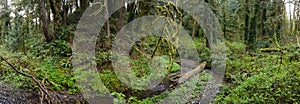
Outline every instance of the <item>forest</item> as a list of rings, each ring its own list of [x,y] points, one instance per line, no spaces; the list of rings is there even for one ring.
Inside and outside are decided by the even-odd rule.
[[[238,104],[242,103],[275,104],[300,104],[300,0],[0,0],[0,104],[152,104],[156,103],[167,104]]]

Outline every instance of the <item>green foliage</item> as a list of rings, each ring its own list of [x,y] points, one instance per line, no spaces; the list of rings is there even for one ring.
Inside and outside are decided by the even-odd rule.
[[[224,85],[223,91],[215,98],[215,103],[262,103],[290,103],[299,102],[298,98],[300,95],[298,86],[300,81],[299,77],[299,62],[290,61],[288,57],[293,55],[297,49],[291,48],[292,49],[287,48],[285,53],[276,52],[274,53],[259,53],[261,52],[246,54],[242,54],[239,52],[234,52],[228,56],[226,74],[226,81],[228,84]],[[230,45],[229,45],[230,49],[239,50]]]
[[[58,56],[65,57],[70,56],[72,51],[71,52],[71,48],[70,45],[66,42],[68,41],[60,40],[56,40],[54,41],[49,43],[45,43],[41,41],[39,41],[35,42],[30,45],[30,52],[31,54],[36,56],[37,57],[41,56],[43,57],[47,56],[60,57]]]
[[[180,70],[181,68],[181,66],[175,62],[173,62],[172,65],[172,70],[171,68],[170,72],[176,72]],[[171,65],[170,60],[168,56],[162,56],[162,58],[161,58],[163,63],[165,63],[165,65],[170,65],[170,63]]]
[[[199,73],[182,84],[178,86],[179,87],[174,90],[173,90],[168,93],[168,97],[167,99],[175,102],[171,102],[173,103],[180,104],[184,102],[191,100],[187,98],[192,98],[196,96],[199,97],[200,97],[204,90],[205,85],[204,87],[203,85],[212,77],[204,72],[200,72],[202,73]],[[186,96],[183,96],[184,95]]]
[[[44,35],[42,32],[41,24],[37,6],[33,0],[14,0],[9,4],[0,4],[4,8],[8,10],[10,6],[14,6],[11,13],[6,13],[0,17],[1,30],[0,39],[1,44],[0,49],[0,55],[7,58],[12,64],[22,71],[35,76],[53,90],[60,91],[67,91],[71,93],[80,92],[76,82],[84,81],[92,83],[89,87],[96,91],[102,92],[107,87],[115,98],[114,103],[150,104],[161,101],[171,95],[176,101],[186,100],[176,95],[181,95],[188,91],[194,91],[189,95],[195,98],[200,97],[203,90],[204,82],[208,80],[209,76],[202,74],[196,77],[206,80],[191,79],[189,82],[180,86],[177,91],[173,91],[145,99],[139,99],[135,96],[126,96],[122,93],[132,89],[133,92],[144,93],[139,90],[134,90],[123,84],[118,78],[112,67],[110,48],[111,41],[116,35],[120,24],[129,22],[140,17],[150,15],[155,15],[164,16],[172,19],[184,27],[190,35],[193,33],[194,42],[199,55],[200,62],[207,62],[210,66],[211,59],[210,50],[207,46],[204,31],[199,27],[200,23],[196,23],[194,18],[191,15],[176,7],[171,3],[156,2],[155,0],[143,0],[136,4],[129,4],[124,13],[124,17],[118,12],[114,13],[109,19],[111,33],[107,33],[107,27],[103,26],[98,39],[96,50],[101,52],[96,53],[97,68],[96,72],[92,71],[72,70],[71,57],[72,51],[70,47],[76,26],[84,10],[79,5],[79,7],[72,4],[78,4],[71,1],[56,7],[62,8],[61,14],[56,14],[47,2],[46,5],[46,12],[50,13],[49,16],[61,17],[66,22],[56,18],[49,18],[49,32],[54,38],[52,42],[45,42]],[[226,39],[227,50],[226,83],[224,89],[216,98],[215,103],[298,103],[300,95],[299,86],[299,70],[300,50],[299,46],[279,46],[285,44],[287,34],[298,34],[297,26],[300,22],[296,18],[288,24],[286,17],[283,1],[273,2],[270,0],[255,1],[247,0],[205,0],[219,21]],[[176,72],[180,70],[180,66],[174,58],[179,56],[177,50],[173,49],[175,45],[170,44],[166,39],[162,39],[160,44],[157,44],[161,37],[149,36],[143,38],[135,44],[130,52],[130,65],[133,72],[129,77],[136,77],[140,80],[139,84],[149,83],[153,78],[151,67],[154,63],[149,60],[153,57],[162,56],[153,61],[159,61],[164,65],[169,66],[168,72]],[[32,80],[17,73],[9,66],[0,60],[0,78],[3,83],[10,83],[18,87],[36,89],[36,85]],[[269,47],[279,48],[277,52],[263,53],[253,49],[267,48]],[[77,8],[69,12],[68,6]],[[105,86],[99,84],[99,77]],[[184,54],[189,57],[189,51]],[[166,76],[160,73],[156,76]],[[183,47],[186,48],[193,48],[194,46]],[[87,79],[87,77],[94,77],[94,79]],[[287,32],[290,26],[291,31]],[[242,43],[244,39],[246,44]],[[191,87],[187,85],[196,85]],[[147,78],[151,80],[144,80]],[[165,71],[162,67],[161,70]]]
[[[286,48],[289,53],[288,56],[290,62],[299,62],[300,60],[300,47],[295,46],[291,46]]]
[[[70,56],[71,54],[71,49],[69,45],[66,41],[60,40],[54,40],[56,41],[47,44],[46,43],[44,47],[47,49],[48,48],[50,53],[47,53],[54,56]]]
[[[99,52],[99,54],[96,54],[96,58],[97,66],[101,66],[102,69],[109,69],[110,68],[109,65],[110,67],[111,53],[109,51],[107,52]]]
[[[259,49],[262,48],[269,48],[271,45],[271,41],[272,43],[271,39],[262,39],[264,40],[259,40],[255,43],[255,47]]]
[[[243,81],[241,81],[240,85],[235,88],[226,91],[226,90],[220,95],[216,98],[216,102],[223,104],[224,103],[287,103],[300,102],[299,97],[300,97],[299,88],[299,84],[300,78],[295,76],[299,76],[299,66],[298,68],[295,64],[293,65],[287,66],[284,68],[280,68],[280,65],[270,66],[265,68],[264,70],[268,70],[267,72],[252,76],[252,77],[247,78]],[[281,70],[283,69],[290,69],[288,70]]]
[[[14,71],[9,65],[2,60],[0,60],[0,75],[1,83],[8,83],[18,88],[22,87],[23,88],[28,88],[33,87],[33,84],[35,83],[32,83],[30,78],[23,76]],[[28,63],[29,59],[28,57],[24,56],[20,53],[18,53],[12,54],[8,49],[1,45],[0,46],[0,56],[4,57],[5,58],[10,59],[7,61],[9,61],[13,64],[21,65],[19,64],[21,63],[17,60],[21,58],[24,63]],[[16,68],[20,68],[20,70],[25,72],[27,73],[30,71],[27,68],[19,67]]]
[[[63,59],[59,60],[58,58],[50,57],[43,59],[41,59],[37,57],[29,57],[24,55],[20,53],[8,54],[6,53],[12,53],[8,51],[7,50],[6,52],[4,48],[1,48],[2,50],[0,55],[8,58],[10,62],[22,71],[36,77],[40,80],[45,80],[45,84],[47,85],[54,90],[65,90],[71,93],[78,92],[78,88],[77,88],[70,69],[68,64],[69,62]],[[12,68],[2,61],[0,64],[2,72],[3,72],[1,76],[4,80],[2,81],[7,82],[8,82],[15,85],[17,87],[36,87],[35,83],[31,81],[31,79],[27,77],[23,76],[11,69]]]
[[[32,87],[31,79],[27,77],[25,77],[13,71],[9,68],[6,68],[10,71],[6,72],[4,73],[6,74],[1,74],[1,77],[0,77],[2,80],[1,79],[0,84],[4,83],[8,83],[17,88],[28,88]],[[3,69],[5,69],[4,67]],[[26,83],[28,84],[25,84]]]
[[[121,93],[116,92],[112,92],[111,95],[112,96],[116,97],[113,99],[114,103],[115,104],[125,104],[126,102],[125,95]]]
[[[154,104],[153,100],[150,99],[152,98],[142,99],[144,100],[139,100],[135,97],[130,97],[129,99],[129,103],[132,104]]]
[[[43,41],[38,41],[35,39],[33,38],[37,38],[43,40],[44,40],[43,34],[37,34],[36,36],[32,37],[33,39],[30,38],[29,43],[28,41],[29,47],[29,52],[36,56],[52,56],[57,57],[61,56],[62,57],[66,57],[71,56],[72,52],[69,42],[71,42],[73,41],[71,37],[72,37],[74,33],[73,32],[75,27],[73,26],[75,25],[71,25],[69,26],[62,26],[57,29],[56,35],[55,35],[57,39],[48,43],[47,43]]]
[[[227,54],[229,55],[236,54],[240,54],[245,53],[246,45],[242,43],[238,42],[231,42],[227,41],[226,43],[227,49]]]
[[[131,67],[137,77],[141,77],[150,75],[151,71],[150,66],[149,68],[149,63],[147,59],[143,57],[140,58],[135,60],[132,60],[131,65]]]
[[[108,89],[113,92],[120,92],[125,91],[127,87],[122,84],[122,83],[114,73],[113,71],[106,69],[102,69],[102,71],[99,75],[101,80]]]
[[[6,36],[6,44],[5,44],[8,49],[16,51],[17,50],[24,51],[25,39],[25,38],[27,34],[24,33],[25,27],[23,23],[23,19],[22,16],[21,16],[17,13],[15,13],[16,17],[15,15],[14,22],[12,24],[12,31],[10,31],[8,32],[8,36]]]
[[[66,26],[61,26],[57,28],[59,29],[56,29],[56,40],[73,41],[71,39],[72,36],[73,38],[74,32],[75,28],[76,30],[76,25],[74,24]]]
[[[204,44],[205,42],[205,38],[196,38],[195,40],[194,38],[194,43],[198,52],[199,58],[199,62],[209,62],[210,60],[210,50],[207,46],[206,48],[206,44]]]
[[[134,96],[130,96],[128,100],[129,103],[132,104],[152,104],[160,102],[165,99],[166,99],[179,102],[186,101],[187,101],[186,97],[191,97],[193,100],[193,97],[200,97],[204,90],[204,86],[203,85],[210,79],[210,75],[206,74],[203,71],[192,78],[186,81],[186,82],[179,86],[173,91],[164,92],[158,95],[155,95],[155,96],[143,99],[136,99],[138,98]],[[115,97],[114,102],[116,104],[123,104],[125,101],[126,103],[125,96],[125,95],[121,93],[113,92],[112,95],[113,96]],[[188,96],[183,96],[183,95],[187,95]],[[175,103],[174,101],[173,103]]]
[[[50,87],[55,90],[67,90],[72,93],[77,92],[78,90],[76,87],[75,81],[73,77],[72,72],[70,68],[65,68],[57,64],[62,63],[64,62],[54,62],[58,60],[54,58],[46,58],[45,60],[40,63],[40,67],[36,68],[35,71],[39,73],[35,74],[40,78],[47,78],[49,81]]]

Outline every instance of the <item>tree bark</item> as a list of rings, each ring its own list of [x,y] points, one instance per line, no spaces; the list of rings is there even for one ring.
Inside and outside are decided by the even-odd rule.
[[[108,0],[104,0],[105,4],[104,2],[105,8],[106,12],[105,10],[106,14],[106,25],[107,29],[106,27],[108,38],[108,42],[110,42],[111,35],[110,28],[109,14],[108,5],[109,5],[108,1],[109,2]]]
[[[4,22],[3,27],[1,27],[2,32],[1,33],[1,37],[0,38],[5,39],[6,36],[8,36],[8,33],[10,25],[10,21],[9,12],[5,12],[3,16],[4,18]],[[7,11],[9,7],[8,8],[8,4],[7,0],[6,0],[4,6],[6,7],[4,7]],[[3,41],[2,39],[1,41]]]
[[[129,16],[127,23],[128,21],[128,23],[134,20],[135,16],[135,6],[136,5],[132,4],[128,6]]]
[[[292,8],[291,8],[293,4],[291,3],[289,4],[290,10],[289,8],[290,13],[289,17],[290,23],[290,29],[289,27],[290,31],[290,34],[293,34],[293,24],[294,22],[292,16],[292,12],[293,14]]]
[[[119,31],[123,28],[126,11],[126,9],[127,8],[123,7],[119,10],[119,16],[118,27],[118,31]]]
[[[226,34],[227,30],[227,19],[226,21],[227,15],[227,9],[226,8],[228,7],[222,7],[223,11],[223,34],[225,38],[227,35],[226,36],[227,32]]]
[[[89,0],[80,0],[80,7],[81,11],[87,10],[86,9],[89,5]]]
[[[62,8],[63,6],[62,15],[63,19],[62,20],[64,21],[62,21],[65,26],[67,19],[67,18],[69,11],[70,6],[69,3],[68,4],[66,0],[63,0],[63,3],[64,1]]]
[[[245,20],[244,35],[244,42],[247,44],[249,37],[249,21],[250,23],[249,16],[250,18],[249,14],[250,10],[249,9],[249,0],[246,0],[245,15]]]
[[[48,27],[48,23],[46,13],[44,4],[44,0],[39,0],[40,11],[42,24],[44,36],[45,36],[47,42],[51,42],[52,41],[52,37],[49,33]]]
[[[55,24],[54,30],[56,30],[58,26],[59,27],[61,25],[62,17],[61,2],[60,0],[49,0],[50,5],[53,16],[53,19],[55,20],[53,20]]]
[[[279,39],[283,37],[283,31],[284,33],[283,29],[283,26],[282,26],[284,23],[283,24],[284,18],[283,19],[284,15],[283,17],[284,9],[284,2],[282,1],[277,1],[277,12],[276,10],[277,14],[276,14],[278,17],[278,22],[276,34],[277,34],[277,38]]]
[[[262,10],[261,23],[261,28],[262,34],[261,34],[264,38],[265,34],[266,36],[267,30],[265,26],[265,22],[267,21],[267,15],[266,17],[267,13],[267,8],[263,6],[261,6]],[[266,0],[262,0],[263,5],[264,5],[268,4],[266,2]]]
[[[255,3],[255,7],[254,14],[251,20],[250,27],[250,31],[249,38],[247,44],[248,42],[247,46],[248,44],[248,49],[252,49],[254,48],[254,44],[252,43],[255,43],[257,35],[257,26],[258,18],[257,18],[259,15],[258,10],[259,12],[259,6],[260,0],[256,0]]]

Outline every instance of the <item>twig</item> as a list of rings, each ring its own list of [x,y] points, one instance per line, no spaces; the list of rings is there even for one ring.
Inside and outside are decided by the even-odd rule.
[[[39,89],[41,93],[40,102],[42,104],[43,104],[44,96],[44,92],[40,89]]]

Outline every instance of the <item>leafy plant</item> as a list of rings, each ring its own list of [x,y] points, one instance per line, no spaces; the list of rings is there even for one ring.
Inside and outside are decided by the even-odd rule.
[[[298,66],[299,62],[290,62],[286,56],[289,56],[290,54],[294,54],[293,51],[289,52],[285,53],[276,52],[272,53],[263,53],[259,52],[241,55],[242,54],[233,53],[228,56],[226,73],[227,83],[223,88],[223,91],[216,97],[214,102],[223,104],[224,103],[290,103],[299,102],[298,98],[300,95],[298,86],[300,81],[298,73],[300,68]]]

